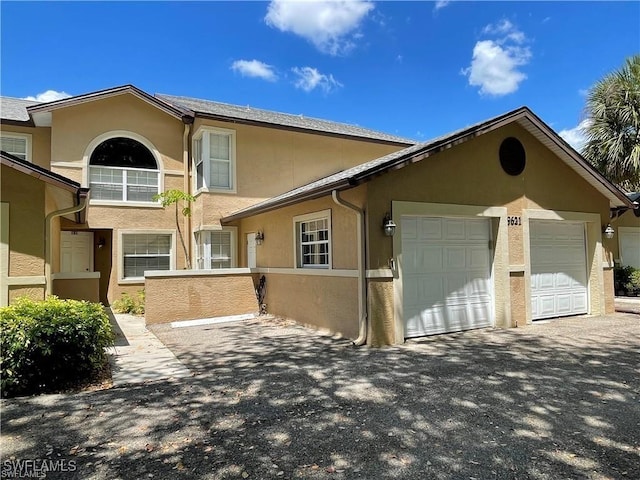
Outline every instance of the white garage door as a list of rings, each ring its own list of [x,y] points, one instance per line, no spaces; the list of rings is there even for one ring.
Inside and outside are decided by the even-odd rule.
[[[640,269],[640,228],[636,227],[620,227],[618,231],[621,264],[624,266],[631,266]]]
[[[560,221],[532,221],[530,223],[531,281],[532,317],[535,320],[539,319],[588,313],[588,308],[586,254],[585,249],[585,227],[583,223],[568,223]]]
[[[402,216],[402,252],[403,312],[406,338],[492,326],[493,322],[492,308],[491,267],[492,252],[490,223],[488,219],[439,218],[430,217]]]

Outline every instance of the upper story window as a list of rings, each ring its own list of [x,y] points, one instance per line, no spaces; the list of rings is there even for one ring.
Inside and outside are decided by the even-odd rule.
[[[155,158],[148,148],[136,140],[124,137],[115,137],[104,141],[95,148],[91,155],[89,163],[89,185],[91,189],[91,199],[98,200],[124,202],[132,202],[155,203],[152,197],[159,193],[159,169]]]
[[[8,132],[2,132],[0,135],[0,150],[26,161],[32,162],[31,149],[31,145],[32,143],[30,134],[24,134]]]
[[[194,135],[193,146],[194,176],[195,190],[214,191],[235,191],[235,132],[230,130],[203,127]]]
[[[302,216],[294,217],[294,222],[296,249],[296,267],[301,268],[331,268],[331,233],[330,210],[324,211]]]

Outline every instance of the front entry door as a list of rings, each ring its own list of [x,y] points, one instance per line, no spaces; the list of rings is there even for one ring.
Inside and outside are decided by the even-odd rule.
[[[256,244],[255,233],[248,233],[247,236],[247,268],[256,268]]]
[[[93,272],[93,232],[61,231],[61,257],[60,271],[64,273],[71,272]]]

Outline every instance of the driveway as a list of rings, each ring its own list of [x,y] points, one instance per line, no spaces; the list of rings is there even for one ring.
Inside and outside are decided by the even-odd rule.
[[[411,341],[402,346],[382,349],[352,348],[348,342],[273,320],[173,329],[167,326],[154,326],[154,332],[192,372],[192,377],[73,395],[52,395],[2,401],[2,431],[3,473],[8,459],[51,459],[74,460],[75,472],[50,472],[46,478],[116,479],[173,478],[220,479],[232,478],[387,479],[543,479],[586,478],[601,479],[640,478],[640,316],[620,314],[606,318],[577,318],[552,321],[521,329],[476,331]]]

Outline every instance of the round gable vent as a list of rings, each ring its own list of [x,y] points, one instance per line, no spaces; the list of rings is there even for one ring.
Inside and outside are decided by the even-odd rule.
[[[499,151],[500,164],[506,173],[512,176],[517,176],[523,172],[526,164],[526,156],[524,148],[521,142],[517,139],[513,137],[508,137],[501,143]]]

